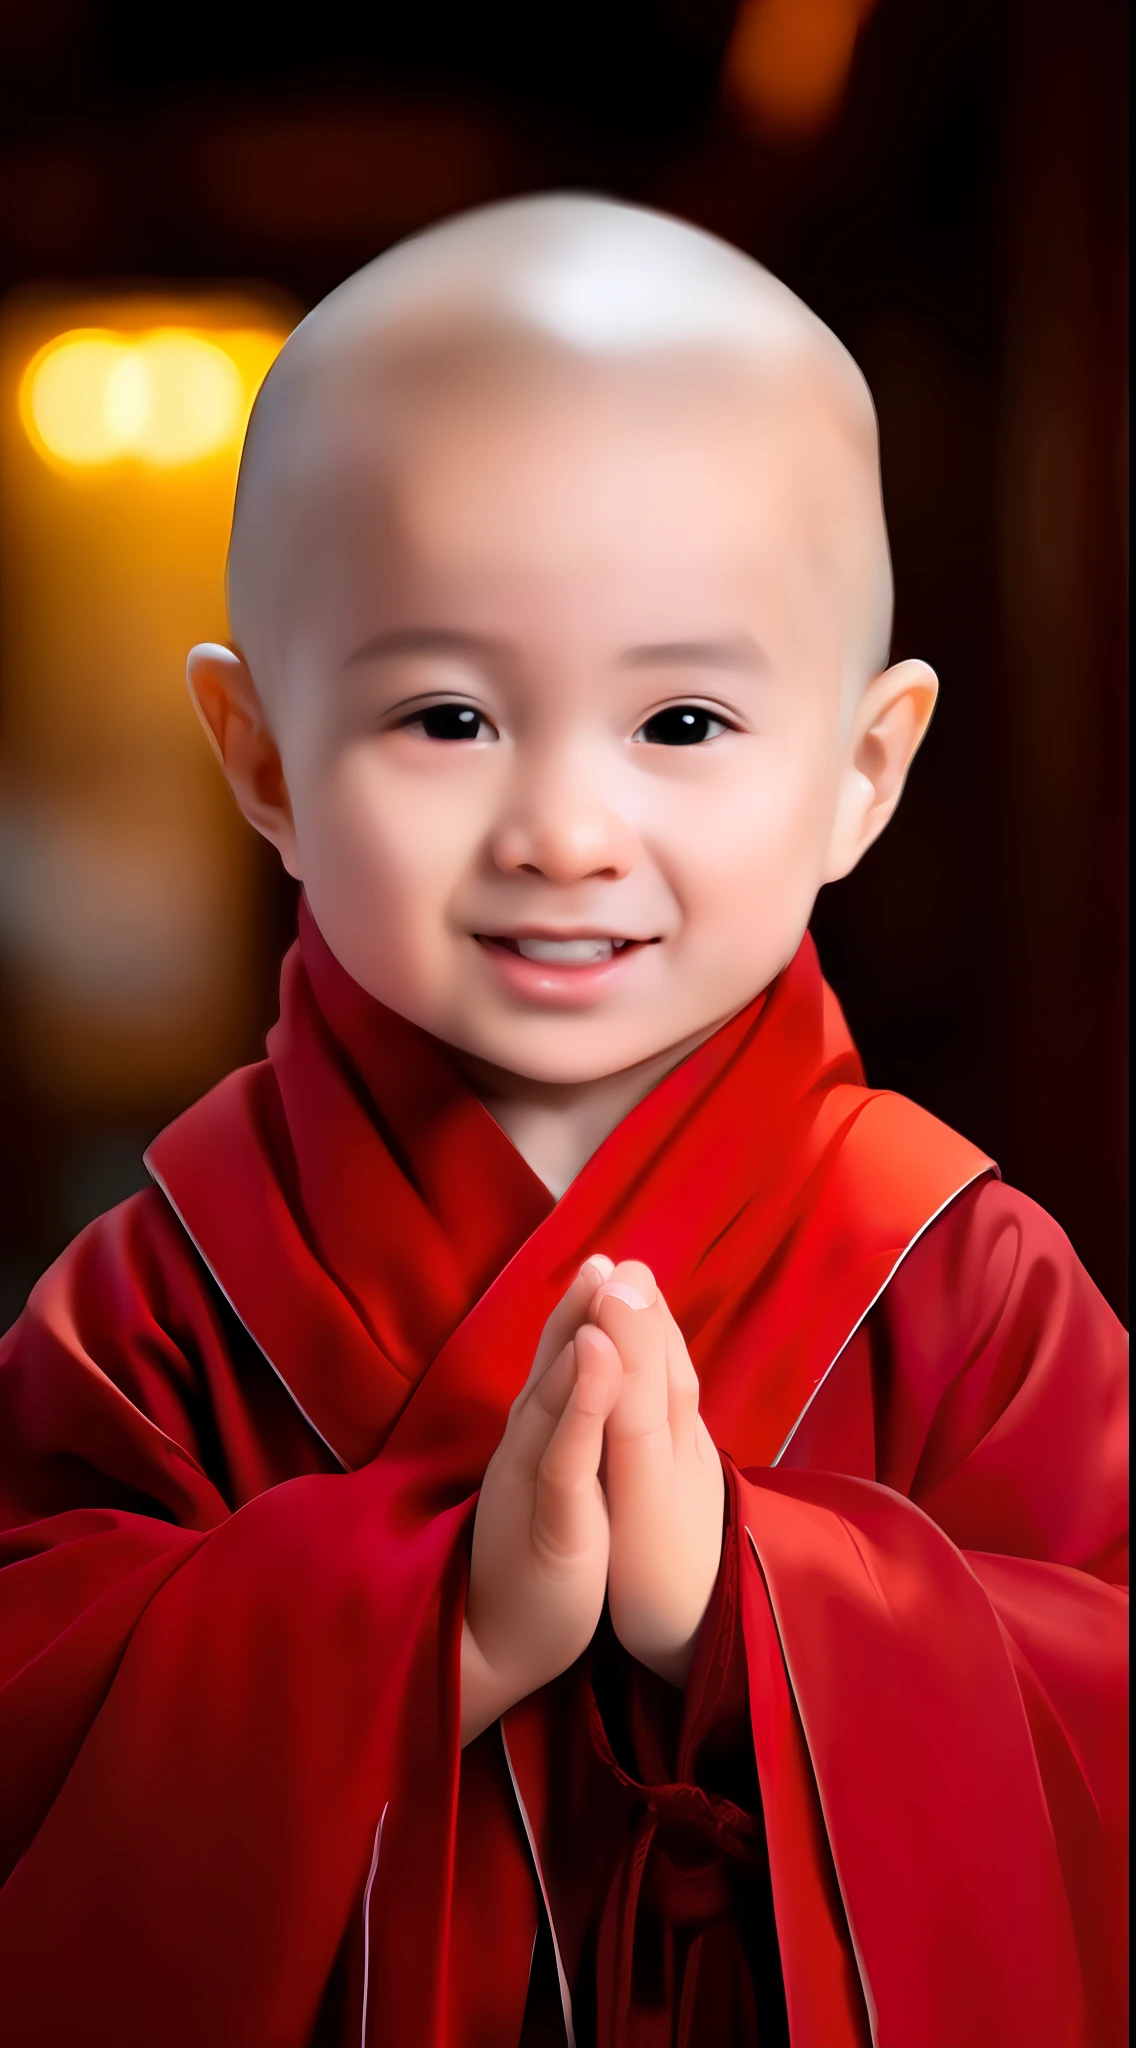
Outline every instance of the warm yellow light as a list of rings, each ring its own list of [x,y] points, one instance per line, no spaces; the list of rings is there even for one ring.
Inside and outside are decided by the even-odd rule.
[[[235,438],[241,414],[242,381],[235,365],[223,349],[201,337],[170,330],[146,338],[135,351],[140,385],[145,395],[137,431],[139,452],[152,462],[162,465],[181,464],[211,453]]]
[[[128,360],[128,350],[109,332],[77,331],[42,349],[27,371],[21,393],[26,425],[29,420],[43,445],[60,459],[77,465],[100,464],[116,459],[122,448],[122,425],[118,413],[116,376]]]
[[[263,329],[250,328],[225,331],[223,335],[216,337],[240,372],[246,392],[246,412],[250,410],[257,391],[267,372],[283,344],[284,335]]]
[[[171,328],[131,335],[104,330],[73,330],[50,341],[30,362],[20,389],[21,413],[32,440],[49,456],[69,466],[92,467],[132,458],[163,468],[191,463],[233,447],[242,436],[256,391],[285,337],[256,329],[204,333]]]

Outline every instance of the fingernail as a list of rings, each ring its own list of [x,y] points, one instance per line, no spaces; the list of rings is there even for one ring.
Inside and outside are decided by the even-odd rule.
[[[649,1305],[643,1296],[627,1284],[613,1281],[603,1286],[599,1296],[600,1300],[610,1296],[622,1301],[634,1310],[642,1310]]]
[[[614,1263],[607,1255],[599,1254],[593,1254],[583,1264],[577,1277],[582,1278],[585,1274],[590,1272],[595,1274],[598,1281],[606,1280],[614,1270]]]

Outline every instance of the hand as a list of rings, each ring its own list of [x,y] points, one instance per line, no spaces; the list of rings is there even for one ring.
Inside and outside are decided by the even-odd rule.
[[[586,1318],[600,1282],[612,1271],[612,1261],[598,1256],[586,1263],[546,1325],[529,1379],[511,1407],[502,1439],[487,1467],[474,1523],[468,1597],[461,1647],[461,1741],[463,1747],[509,1707],[565,1670],[588,1646],[602,1611],[609,1556],[608,1515],[599,1476],[604,1424],[617,1392],[620,1367],[612,1346]]]
[[[724,1479],[719,1455],[698,1411],[699,1383],[685,1343],[646,1265],[625,1261],[598,1290],[591,1316],[620,1362],[618,1390],[605,1426],[604,1482],[610,1523],[609,1607],[615,1634],[633,1656],[677,1687],[685,1685],[698,1630],[710,1600],[720,1564],[724,1507]],[[643,1305],[633,1308],[624,1289]]]

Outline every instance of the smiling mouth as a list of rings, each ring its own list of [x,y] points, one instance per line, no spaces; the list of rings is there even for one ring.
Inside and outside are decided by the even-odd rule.
[[[658,941],[621,938],[604,935],[590,935],[559,938],[527,935],[521,936],[476,934],[479,942],[485,945],[504,949],[529,960],[547,965],[568,966],[591,966],[605,963],[625,952]]]

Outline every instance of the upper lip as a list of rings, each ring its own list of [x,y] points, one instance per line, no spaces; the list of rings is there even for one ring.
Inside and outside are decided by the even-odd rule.
[[[545,940],[550,942],[590,939],[643,943],[650,942],[632,934],[597,929],[593,927],[554,928],[533,926],[524,926],[504,929],[479,928],[475,935],[480,937]]]

